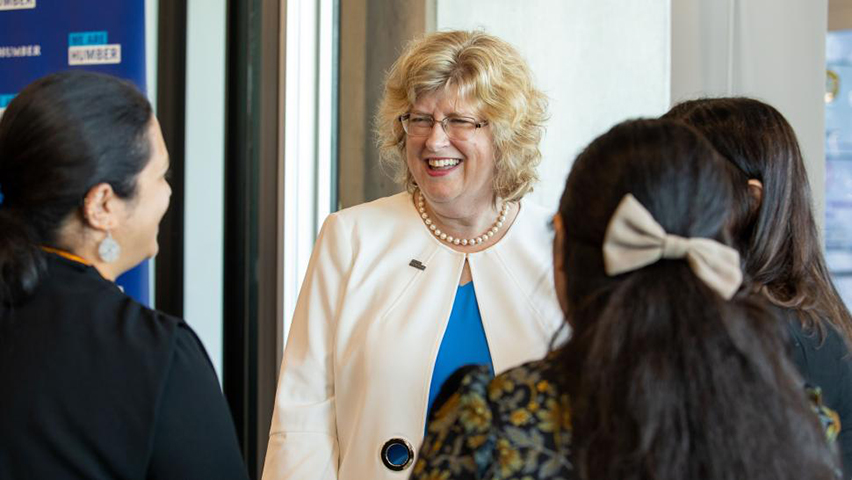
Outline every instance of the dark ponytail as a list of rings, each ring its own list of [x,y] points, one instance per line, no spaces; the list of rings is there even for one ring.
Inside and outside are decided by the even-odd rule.
[[[631,193],[667,232],[678,236],[709,238],[728,244],[727,227],[732,198],[732,170],[702,136],[688,126],[669,121],[651,120],[622,123],[592,143],[575,161],[559,208],[567,233],[563,249],[570,322],[574,328],[571,340],[558,354],[561,377],[572,402],[572,439],[576,464],[583,479],[668,480],[691,478],[718,480],[735,478],[762,479],[834,479],[834,459],[793,366],[789,362],[781,323],[771,317],[759,299],[743,298],[727,302],[696,276],[685,260],[664,260],[611,278],[604,274],[601,246],[609,220],[624,195]]]
[[[8,106],[0,122],[0,185],[4,198],[0,208],[0,305],[16,302],[37,286],[44,266],[41,246],[59,246],[58,231],[72,215],[80,215],[83,199],[90,188],[100,183],[109,183],[117,195],[125,199],[135,196],[137,176],[150,159],[150,141],[147,135],[152,109],[146,98],[130,83],[111,76],[77,70],[48,75],[27,86]]]
[[[29,223],[15,211],[0,205],[0,301],[0,306],[13,298],[17,298],[25,292],[32,290],[38,281],[39,272],[43,269],[42,258],[38,249],[32,248],[36,241],[36,235]]]

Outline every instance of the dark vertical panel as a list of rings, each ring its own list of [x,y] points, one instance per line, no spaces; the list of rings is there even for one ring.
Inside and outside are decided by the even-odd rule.
[[[249,27],[248,23],[251,0],[229,0],[227,7],[227,46],[225,198],[224,285],[226,292],[223,298],[224,302],[223,389],[231,408],[244,457],[255,448],[247,439],[248,419],[247,372],[251,367],[245,363],[248,349],[247,320],[249,316],[249,243],[250,219],[247,194],[251,191],[248,183],[251,176],[248,125],[250,110],[248,106],[248,91]],[[257,472],[249,465],[252,478],[256,478]]]
[[[159,0],[158,27],[157,108],[157,114],[171,159],[171,178],[172,194],[170,207],[160,224],[158,240],[160,248],[156,261],[156,308],[178,317],[183,317],[184,235],[185,128],[187,0]]]
[[[257,209],[258,216],[257,261],[257,307],[255,357],[257,363],[256,396],[257,415],[255,421],[258,446],[255,456],[259,470],[264,462],[277,384],[278,371],[279,325],[282,319],[283,301],[282,245],[283,239],[283,196],[278,195],[283,186],[283,161],[281,149],[283,138],[283,129],[280,101],[283,94],[284,83],[279,73],[280,63],[283,57],[280,48],[281,20],[281,0],[262,0],[260,8],[260,39],[260,64],[257,69],[258,86],[255,106],[258,117],[256,143],[258,151],[258,184]]]
[[[230,0],[228,4],[227,81],[227,123],[225,207],[225,274],[224,311],[225,335],[223,384],[237,427],[241,445],[251,478],[259,478],[264,460],[277,379],[277,344],[281,286],[280,259],[282,205],[279,201],[282,169],[279,147],[281,132],[279,104],[282,87],[278,72],[280,61],[279,40],[280,0]]]

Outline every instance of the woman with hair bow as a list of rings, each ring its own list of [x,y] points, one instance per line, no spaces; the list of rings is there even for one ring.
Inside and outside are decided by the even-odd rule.
[[[818,391],[809,396],[786,353],[782,326],[755,299],[735,296],[742,281],[738,252],[729,245],[728,220],[732,202],[731,169],[703,137],[690,127],[672,121],[641,120],[622,123],[594,141],[579,155],[569,175],[555,222],[553,253],[557,294],[573,337],[542,360],[521,365],[491,379],[478,367],[461,368],[447,383],[430,423],[412,479],[583,479],[658,480],[747,478],[751,480],[835,479],[837,460],[829,443],[839,429],[834,413],[820,406]]]

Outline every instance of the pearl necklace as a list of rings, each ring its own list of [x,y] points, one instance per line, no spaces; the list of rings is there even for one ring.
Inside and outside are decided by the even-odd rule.
[[[477,237],[469,239],[463,239],[454,237],[440,230],[431,219],[426,211],[422,193],[418,191],[418,209],[425,224],[436,237],[450,244],[466,246],[473,245],[479,245],[487,241],[497,233],[505,221],[509,210],[509,202],[504,202],[497,219],[491,228],[483,234]]]

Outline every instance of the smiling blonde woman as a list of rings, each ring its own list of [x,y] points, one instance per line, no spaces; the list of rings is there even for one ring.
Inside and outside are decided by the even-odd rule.
[[[405,192],[329,215],[317,240],[300,295],[284,354],[263,479],[302,479],[381,480],[408,477],[424,432],[427,414],[447,377],[459,366],[478,363],[495,374],[544,354],[563,321],[552,282],[550,213],[523,198],[534,186],[546,113],[546,97],[533,86],[531,71],[514,48],[498,38],[481,32],[454,31],[430,34],[410,44],[388,73],[376,124],[383,161],[392,167]]]

